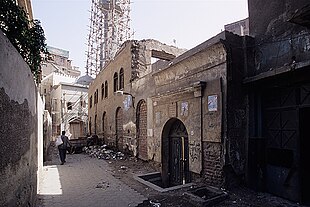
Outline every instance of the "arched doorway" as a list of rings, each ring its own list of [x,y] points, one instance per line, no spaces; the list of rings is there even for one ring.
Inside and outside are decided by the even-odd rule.
[[[138,153],[137,156],[141,159],[146,160],[148,159],[147,148],[148,148],[147,141],[147,106],[145,101],[144,100],[140,100],[138,104],[137,111],[137,149]]]
[[[190,182],[189,160],[188,139],[188,134],[185,125],[178,119],[172,118],[165,124],[162,135],[162,177],[163,183],[165,187],[180,185]]]
[[[115,125],[116,129],[116,147],[120,150],[124,149],[123,148],[123,112],[122,108],[118,107],[116,111],[116,119],[115,117],[116,123],[115,121],[116,127]]]

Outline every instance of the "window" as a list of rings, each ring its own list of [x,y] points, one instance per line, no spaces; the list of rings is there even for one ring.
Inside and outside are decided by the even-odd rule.
[[[124,72],[123,68],[120,69],[119,78],[119,90],[123,90],[124,88]]]
[[[67,102],[67,110],[72,110],[73,104],[72,102]]]
[[[104,84],[102,82],[101,89],[101,99],[105,98],[104,97]]]
[[[94,104],[97,104],[98,102],[98,89],[96,89],[96,91],[94,95]]]
[[[105,98],[109,97],[108,96],[108,83],[109,82],[105,81],[105,91],[104,89],[105,94]]]
[[[92,108],[92,95],[89,99],[89,108]]]
[[[118,89],[118,74],[116,73],[114,73],[114,91],[115,93]]]
[[[57,99],[53,98],[52,101],[52,111],[57,111],[58,109],[57,104],[58,106],[57,101]]]

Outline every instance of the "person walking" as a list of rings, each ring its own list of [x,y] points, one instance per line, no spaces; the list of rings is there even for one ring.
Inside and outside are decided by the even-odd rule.
[[[61,138],[63,143],[58,146],[60,159],[61,161],[61,165],[63,165],[66,161],[66,153],[67,149],[70,145],[71,148],[71,144],[68,138],[65,134],[65,131],[62,131],[62,133]]]

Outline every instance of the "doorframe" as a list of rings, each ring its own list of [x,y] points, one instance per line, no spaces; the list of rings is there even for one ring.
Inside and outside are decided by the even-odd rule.
[[[184,122],[177,118],[171,118],[165,123],[162,132],[162,145],[161,149],[162,161],[161,160],[162,166],[162,174],[161,172],[163,186],[166,187],[170,187],[170,142],[170,136],[169,138],[170,131],[172,127],[175,123],[176,121],[180,121],[184,126],[187,133],[187,129],[185,124],[184,123]],[[184,151],[190,152],[189,151],[189,147],[187,144],[187,150]],[[186,176],[186,173],[190,173],[184,171],[184,176]],[[187,140],[189,141],[189,136],[187,136]]]

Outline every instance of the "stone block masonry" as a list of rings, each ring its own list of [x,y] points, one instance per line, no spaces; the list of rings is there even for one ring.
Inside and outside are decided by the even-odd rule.
[[[203,143],[203,158],[204,156],[203,163],[203,175],[207,183],[213,186],[223,186],[224,182],[223,167],[223,160],[221,156],[222,154],[222,147],[220,143],[204,142]]]

